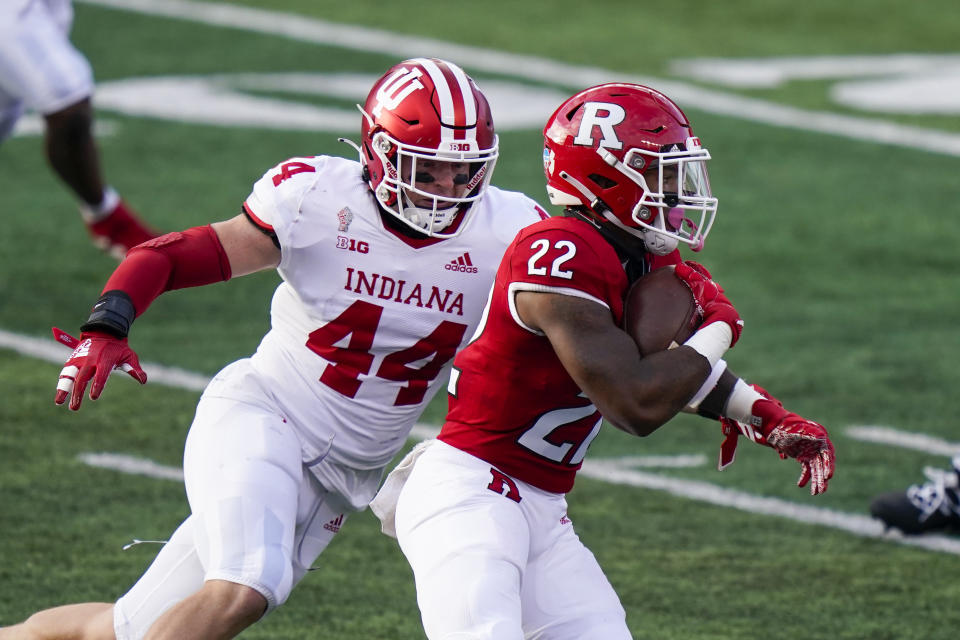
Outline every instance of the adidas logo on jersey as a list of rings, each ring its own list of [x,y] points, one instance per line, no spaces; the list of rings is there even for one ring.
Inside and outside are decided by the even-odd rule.
[[[478,268],[474,266],[470,257],[469,252],[465,252],[463,255],[451,261],[445,265],[444,269],[467,273],[478,273]]]
[[[335,533],[339,532],[344,517],[342,513],[335,518],[329,522],[323,525],[323,528],[332,532]]]

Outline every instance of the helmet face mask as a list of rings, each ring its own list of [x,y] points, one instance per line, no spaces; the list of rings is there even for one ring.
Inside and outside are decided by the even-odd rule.
[[[482,197],[491,177],[498,155],[498,141],[487,101],[474,82],[457,66],[443,60],[419,58],[403,62],[390,69],[371,89],[362,112],[360,156],[373,194],[382,208],[413,229],[432,237],[453,237],[462,228],[458,216]],[[453,176],[453,188],[443,186],[437,176],[444,174]],[[440,163],[450,163],[450,168],[439,168]]]
[[[579,93],[560,106],[549,120],[545,129],[544,167],[548,182],[547,191],[553,204],[583,206],[599,224],[612,224],[643,240],[647,251],[664,256],[683,242],[697,252],[701,249],[715,217],[718,200],[712,196],[706,165],[711,156],[694,135],[683,112],[663,94],[643,86],[617,83],[596,86]]]
[[[419,231],[432,236],[446,237],[441,232],[452,224],[458,213],[481,198],[490,178],[497,158],[496,148],[486,153],[464,151],[443,153],[432,148],[407,145],[391,137],[389,133],[381,130],[372,136],[372,147],[379,162],[384,168],[384,175],[373,193],[382,207]],[[431,171],[423,167],[437,163],[448,163],[454,167],[463,167],[455,173],[453,193],[442,195],[424,188],[435,180]]]

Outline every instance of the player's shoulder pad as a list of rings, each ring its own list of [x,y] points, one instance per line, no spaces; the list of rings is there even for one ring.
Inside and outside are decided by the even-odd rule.
[[[611,280],[611,274],[618,274],[624,278],[622,264],[615,250],[589,223],[570,217],[554,217],[531,224],[519,232],[509,252],[516,273],[527,272],[545,277],[550,274],[557,275],[561,271],[573,270],[584,275],[579,280],[586,282],[596,280],[595,288],[599,290],[607,287],[603,282]],[[557,269],[543,269],[546,263],[557,264]],[[561,275],[562,279],[573,278],[570,274]],[[564,265],[562,270],[559,265]]]
[[[496,221],[491,226],[494,232],[503,236],[504,243],[509,243],[519,230],[532,224],[550,217],[541,205],[528,196],[520,192],[504,190],[490,185],[486,191],[481,201],[485,216],[489,216]]]
[[[325,156],[307,156],[290,158],[270,168],[254,184],[251,192],[244,204],[246,210],[268,226],[275,227],[295,212],[305,193],[310,190],[323,174],[329,158]]]
[[[306,156],[290,158],[281,162],[267,170],[254,186],[254,191],[270,191],[284,196],[288,193],[302,191],[309,188],[316,180],[326,164],[328,156]]]
[[[519,234],[518,238],[526,238],[540,235],[560,239],[566,238],[574,241],[581,246],[588,247],[600,255],[615,254],[615,250],[600,234],[595,228],[585,221],[576,218],[563,216],[556,216],[541,220],[524,228]]]

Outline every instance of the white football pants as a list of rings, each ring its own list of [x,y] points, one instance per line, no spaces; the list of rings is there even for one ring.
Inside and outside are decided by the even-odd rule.
[[[487,463],[439,441],[422,453],[399,495],[396,511],[396,533],[402,550],[413,569],[424,628],[429,640],[630,640],[624,609],[592,553],[580,542],[567,515],[564,495],[546,492],[519,481],[507,479]]]
[[[185,484],[192,513],[180,526],[139,581],[114,606],[114,625],[118,640],[142,638],[156,619],[166,610],[201,588],[206,580],[219,579],[249,586],[264,596],[268,603],[268,611],[283,603],[345,521],[350,508],[341,495],[327,491],[303,465],[299,440],[285,420],[267,407],[204,395],[201,399],[186,442],[184,461]]]

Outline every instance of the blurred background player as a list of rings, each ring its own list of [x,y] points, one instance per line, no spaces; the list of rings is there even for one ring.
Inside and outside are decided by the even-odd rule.
[[[36,111],[45,119],[45,151],[49,162],[56,173],[78,198],[83,219],[96,246],[120,257],[130,248],[156,235],[133,212],[103,178],[99,155],[93,135],[93,113],[91,102],[93,75],[88,61],[71,43],[68,36],[73,17],[71,0],[3,0],[0,4],[0,143],[9,135],[26,107]]]
[[[870,508],[871,514],[882,521],[886,526],[896,528],[907,534],[918,534],[937,531],[960,533],[960,454],[951,459],[951,468],[945,470],[931,467],[923,469],[928,481],[923,484],[914,484],[904,491],[894,491],[881,494],[875,497]]]
[[[721,462],[728,465],[739,433],[801,463],[800,487],[809,483],[812,495],[825,491],[834,469],[834,450],[824,427],[787,410],[777,400],[733,375],[721,357],[739,338],[742,323],[734,307],[701,265],[679,259],[678,245],[701,249],[717,208],[705,169],[709,155],[694,135],[684,113],[663,94],[638,84],[604,84],[576,94],[558,108],[545,127],[544,165],[551,202],[567,207],[565,214],[523,228],[504,254],[481,325],[468,346],[456,356],[448,388],[449,412],[437,440],[417,446],[390,475],[372,506],[389,534],[393,530],[413,570],[424,628],[429,639],[516,640],[626,640],[631,637],[620,601],[595,558],[574,533],[565,498],[603,419],[632,435],[647,436],[685,408],[713,419],[723,416],[725,440]],[[691,288],[703,322],[682,346],[641,357],[632,338],[621,329],[623,302],[630,281],[666,264]]]
[[[364,509],[380,485],[383,469],[404,444],[415,421],[446,379],[450,361],[478,326],[499,258],[519,229],[547,215],[528,197],[488,186],[499,148],[487,100],[460,67],[442,60],[418,58],[397,64],[374,84],[361,111],[360,162],[331,156],[297,157],[270,169],[254,186],[241,215],[227,221],[159,237],[132,249],[111,277],[61,375],[55,402],[78,409],[91,377],[90,397],[97,399],[112,369],[121,368],[142,383],[147,379],[125,337],[132,322],[164,290],[211,283],[274,267],[282,277],[271,304],[271,327],[255,354],[225,367],[205,389],[187,438],[184,457],[185,482],[191,513],[138,582],[118,602],[69,605],[37,613],[25,623],[0,632],[2,640],[14,638],[231,638],[283,602],[354,511]]]

